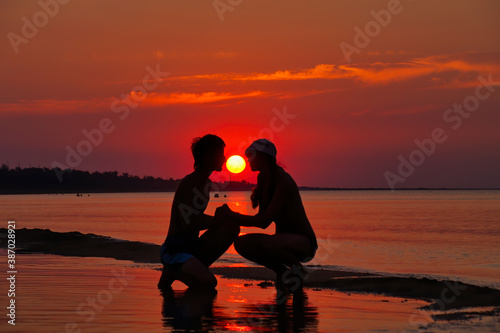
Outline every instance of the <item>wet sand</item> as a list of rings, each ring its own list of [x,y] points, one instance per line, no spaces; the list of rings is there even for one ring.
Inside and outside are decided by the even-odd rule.
[[[465,326],[464,330],[499,331],[500,290],[452,281],[441,281],[424,278],[399,277],[355,272],[308,269],[310,274],[305,283],[304,293],[278,298],[273,282],[274,274],[264,267],[243,267],[239,264],[224,268],[221,263],[210,269],[219,277],[218,295],[189,295],[182,283],[175,281],[173,293],[162,293],[155,288],[160,275],[161,266],[158,262],[159,245],[119,240],[102,236],[77,232],[61,233],[38,229],[18,229],[16,233],[17,244],[23,247],[15,251],[23,274],[19,274],[19,321],[28,326],[47,321],[46,330],[37,327],[36,332],[53,331],[53,325],[60,327],[62,332],[84,325],[85,331],[98,332],[104,327],[111,331],[130,326],[130,331],[141,331],[150,327],[154,332],[159,326],[170,329],[196,323],[197,329],[221,331],[265,331],[267,327],[275,327],[271,331],[297,326],[303,331],[336,331],[361,332],[382,329],[392,332],[401,331],[421,331],[430,327],[436,332],[447,331],[452,327],[459,332],[458,324]],[[112,279],[126,282],[126,287],[115,296],[110,284]],[[97,305],[85,305],[99,296],[102,302]],[[179,318],[178,313],[189,313],[192,318]],[[102,317],[97,316],[104,308],[109,309]],[[0,229],[0,236],[5,236],[5,229]],[[66,314],[70,317],[53,315],[56,313]],[[124,297],[120,302],[112,301]],[[129,275],[135,278],[122,278]]]
[[[320,270],[310,270],[310,275],[304,286],[311,288],[323,288],[349,292],[360,292],[399,297],[420,299],[432,302],[427,308],[433,310],[444,310],[468,307],[482,307],[489,306],[500,307],[500,290],[448,280],[439,281],[423,278],[385,276],[355,272]],[[77,232],[58,233],[47,229],[20,229],[16,231],[18,242],[22,247],[19,252],[32,253],[46,253],[70,256],[95,257],[103,257],[133,261],[139,263],[147,263],[158,264],[160,246],[155,244],[114,239],[109,237],[91,234],[84,234]],[[262,267],[232,267],[228,268],[214,268],[214,273],[229,278],[260,280],[275,280],[272,272]],[[7,229],[0,229],[0,235],[5,234]]]
[[[349,293],[320,288],[305,288],[303,293],[278,298],[275,288],[259,280],[227,278],[217,273],[224,270],[233,272],[234,268],[214,268],[219,282],[216,294],[189,293],[181,282],[174,282],[172,292],[161,292],[155,287],[160,275],[159,266],[104,258],[76,257],[41,254],[19,254],[16,259],[18,268],[16,292],[17,323],[15,327],[2,322],[0,326],[3,332],[120,332],[180,332],[185,331],[208,332],[437,332],[497,332],[499,328],[498,313],[482,314],[477,310],[466,312],[476,320],[449,320],[454,318],[436,318],[437,312],[420,310],[431,303],[420,300],[361,293]],[[8,286],[3,278],[0,283],[2,291]],[[0,249],[0,254],[5,255],[5,251]]]
[[[4,320],[0,325],[2,332],[108,332],[169,332],[173,331],[222,332],[366,332],[383,330],[389,332],[412,331],[432,324],[433,320],[427,314],[425,326],[412,324],[412,319],[427,302],[364,294],[351,294],[330,290],[306,288],[303,293],[277,299],[275,287],[260,287],[258,281],[225,278],[220,275],[216,294],[189,293],[181,282],[174,282],[172,292],[161,292],[155,287],[161,273],[150,265],[138,265],[132,262],[101,258],[73,257],[42,254],[20,254],[17,258],[16,326],[7,325]],[[2,278],[0,287],[3,291],[8,286]]]
[[[492,288],[476,286],[455,281],[439,281],[426,278],[398,277],[383,276],[365,273],[309,269],[309,276],[304,285],[311,288],[323,288],[349,292],[359,292],[407,298],[423,299],[432,302],[426,309],[441,310],[456,309],[470,307],[500,306],[500,291]],[[275,280],[272,272],[267,269],[259,267],[222,267],[213,269],[214,273],[231,278],[266,280]]]

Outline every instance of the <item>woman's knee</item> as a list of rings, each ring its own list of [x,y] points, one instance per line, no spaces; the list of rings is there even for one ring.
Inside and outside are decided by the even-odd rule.
[[[234,244],[236,250],[241,249],[243,249],[247,247],[249,242],[249,235],[244,235],[237,237],[236,240],[235,239]]]
[[[258,250],[262,250],[264,245],[261,238],[260,235],[254,234],[245,234],[247,235],[238,236],[234,242],[234,246],[237,252],[242,255],[249,252],[253,252],[257,249]]]

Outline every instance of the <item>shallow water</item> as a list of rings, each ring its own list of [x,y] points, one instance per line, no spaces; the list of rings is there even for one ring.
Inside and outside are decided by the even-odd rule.
[[[478,284],[500,287],[500,249],[498,240],[500,235],[500,191],[303,191],[301,193],[308,216],[318,236],[320,247],[314,260],[308,264],[337,269],[341,268],[417,275],[435,275],[454,278]],[[111,236],[116,238],[161,244],[167,232],[173,193],[111,193],[77,197],[73,195],[8,195],[0,197],[0,213],[6,224],[7,219],[15,219],[17,228],[46,228],[56,231],[75,231]],[[219,198],[212,198],[206,213],[213,214],[217,206],[226,203],[234,210],[244,213],[255,213],[249,202],[249,192],[221,192]],[[225,262],[246,262],[231,248],[224,257]],[[274,232],[274,225],[264,231],[254,228],[244,228],[242,232]]]
[[[186,329],[209,332],[274,331],[293,332],[375,332],[381,329],[386,332],[397,332],[418,329],[410,322],[418,307],[427,302],[369,295],[348,294],[327,290],[317,290],[305,289],[303,296],[277,298],[274,287],[262,288],[254,281],[219,278],[218,292],[216,296],[197,294],[187,295],[183,283],[174,282],[174,295],[163,294],[155,288],[161,272],[145,267],[141,267],[129,262],[98,258],[80,258],[49,255],[24,254],[17,257],[18,272],[16,282],[16,326],[7,325],[4,319],[0,325],[3,332],[100,332],[168,332]],[[2,279],[0,289],[6,291],[7,283]]]

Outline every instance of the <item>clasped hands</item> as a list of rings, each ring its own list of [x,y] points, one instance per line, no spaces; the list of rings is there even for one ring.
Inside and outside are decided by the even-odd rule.
[[[223,218],[228,217],[232,214],[234,213],[229,207],[227,204],[224,204],[216,209],[215,213],[215,217],[218,218]]]

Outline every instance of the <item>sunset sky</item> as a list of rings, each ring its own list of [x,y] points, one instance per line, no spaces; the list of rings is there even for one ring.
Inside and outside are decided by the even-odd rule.
[[[500,187],[500,2],[496,0],[306,1],[223,0],[217,1],[126,1],[62,0],[23,1],[0,1],[1,42],[0,65],[0,163],[9,163],[10,167],[53,166],[54,162],[81,170],[127,172],[131,174],[180,178],[192,170],[192,159],[189,147],[193,138],[209,133],[220,135],[226,142],[226,156],[243,153],[246,146],[262,135],[270,139],[278,146],[278,160],[301,186],[340,187],[389,187],[387,173],[400,177],[393,187]],[[441,129],[440,141],[425,155],[414,140],[429,143],[436,129]],[[401,158],[418,163],[410,174],[400,174]],[[231,179],[255,181],[255,175],[247,170]],[[67,160],[68,149],[86,153],[80,160]],[[90,144],[85,133],[95,133],[96,144]],[[465,103],[461,113],[454,109]]]

